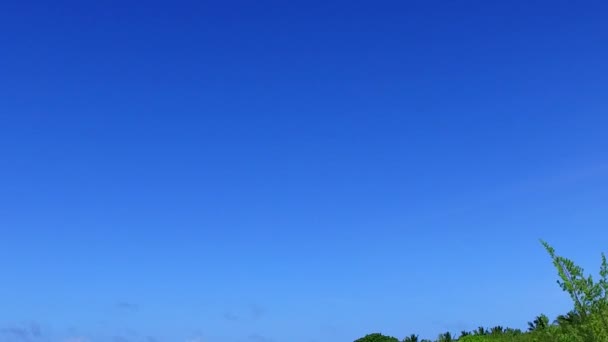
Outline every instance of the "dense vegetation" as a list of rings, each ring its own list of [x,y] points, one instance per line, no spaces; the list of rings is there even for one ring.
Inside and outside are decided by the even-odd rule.
[[[559,276],[558,284],[572,298],[573,306],[572,310],[552,321],[544,314],[537,316],[533,321],[529,322],[527,331],[496,326],[491,328],[480,327],[473,331],[462,331],[457,337],[448,332],[441,334],[434,340],[438,342],[450,342],[454,341],[463,342],[608,342],[608,264],[605,256],[602,252],[599,281],[594,281],[592,276],[585,276],[583,269],[564,257],[557,255],[554,248],[544,241],[540,241],[550,256]],[[359,339],[354,342],[401,342],[397,338],[374,333]],[[431,340],[419,339],[418,335],[413,334],[401,340],[403,342],[431,342]]]

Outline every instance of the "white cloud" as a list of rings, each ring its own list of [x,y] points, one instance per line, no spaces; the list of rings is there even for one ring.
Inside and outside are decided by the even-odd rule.
[[[89,339],[85,337],[70,337],[66,339],[65,338],[64,342],[90,342],[90,339]]]
[[[192,337],[194,338],[190,338],[185,341],[186,342],[205,342],[205,340],[201,337]]]

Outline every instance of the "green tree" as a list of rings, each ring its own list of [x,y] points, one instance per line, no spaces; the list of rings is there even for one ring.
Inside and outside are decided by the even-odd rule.
[[[481,326],[477,328],[478,329],[474,331],[474,335],[482,336],[487,334],[487,330],[482,326]]]
[[[555,319],[554,324],[556,324],[560,326],[571,326],[580,324],[582,321],[580,316],[574,311],[571,311],[564,315],[560,315]]]
[[[531,331],[535,331],[542,330],[548,327],[549,325],[549,319],[546,315],[542,314],[541,315],[536,317],[534,321],[530,322],[528,322],[528,330]]]
[[[608,263],[605,254],[601,253],[600,280],[596,283],[591,275],[586,276],[582,268],[569,259],[556,254],[555,249],[542,239],[541,242],[550,256],[558,273],[559,279],[557,282],[562,289],[569,294],[574,304],[574,309],[569,315],[569,317],[559,317],[558,322],[563,327],[569,324],[571,328],[575,328],[581,336],[595,340],[608,340]]]
[[[522,333],[523,332],[519,329],[507,328],[504,330],[504,334],[513,335],[521,335]]]
[[[355,342],[400,342],[397,338],[389,336],[386,336],[379,333],[373,333],[365,336],[359,339],[355,340]]]
[[[414,334],[411,334],[411,335],[404,338],[403,342],[418,342],[419,340],[419,339],[418,335]]]
[[[468,335],[463,337],[462,337],[457,341],[460,342],[484,342],[493,341],[494,339],[490,337],[482,335]]]
[[[493,335],[499,335],[503,334],[504,330],[505,329],[501,326],[495,326],[490,329],[490,334]]]
[[[452,336],[450,332],[445,332],[447,333],[440,334],[438,337],[438,338],[437,342],[452,342],[453,340]]]

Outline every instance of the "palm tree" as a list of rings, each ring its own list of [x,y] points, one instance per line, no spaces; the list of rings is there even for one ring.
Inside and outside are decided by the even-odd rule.
[[[505,334],[513,335],[517,335],[522,334],[522,331],[519,329],[508,328],[504,329],[504,331]]]
[[[450,332],[447,332],[443,334],[440,334],[438,338],[438,342],[453,342],[453,340],[452,336]]]
[[[504,332],[504,328],[501,326],[495,326],[490,329],[490,334],[495,335],[499,335],[503,333]]]
[[[459,339],[460,338],[471,335],[471,333],[467,331],[463,330],[464,331],[461,331],[460,335]]]
[[[541,315],[536,317],[536,319],[532,322],[528,322],[528,331],[533,331],[542,330],[548,327],[549,325],[549,319],[546,315],[542,314]]]
[[[405,342],[418,342],[418,335],[414,334],[409,335],[411,336],[405,337],[406,338],[402,341]]]
[[[487,334],[487,330],[482,326],[481,326],[473,333],[476,335],[485,335]]]
[[[565,315],[559,315],[554,322],[554,324],[557,324],[561,326],[569,326],[575,324],[581,323],[581,319],[580,315],[573,310],[569,312]]]

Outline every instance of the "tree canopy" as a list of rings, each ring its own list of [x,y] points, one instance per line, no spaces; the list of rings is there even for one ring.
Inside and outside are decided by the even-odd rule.
[[[569,259],[558,255],[553,247],[546,242],[541,240],[542,244],[548,253],[557,271],[558,279],[557,284],[572,298],[573,308],[568,312],[559,316],[552,321],[544,314],[539,315],[529,322],[527,331],[505,327],[498,325],[488,328],[481,326],[472,331],[462,331],[457,338],[449,332],[439,334],[435,342],[450,342],[454,341],[463,342],[608,342],[608,264],[606,256],[602,253],[599,277],[597,281],[590,275],[584,274],[584,270]],[[397,338],[374,333],[359,339],[354,342],[400,342]],[[430,342],[430,340],[420,339],[415,333],[403,338],[402,342]]]
[[[379,333],[373,333],[365,336],[361,338],[356,340],[355,342],[399,342],[399,339],[390,336],[386,336]]]

